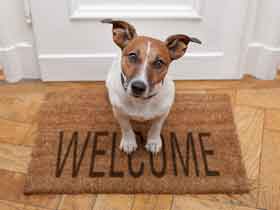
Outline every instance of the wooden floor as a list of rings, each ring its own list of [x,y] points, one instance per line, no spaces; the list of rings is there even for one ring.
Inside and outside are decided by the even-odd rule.
[[[230,95],[234,108],[235,118],[241,142],[243,155],[249,177],[254,190],[249,194],[239,195],[106,195],[102,194],[96,195],[78,195],[74,196],[64,195],[24,196],[22,192],[27,168],[37,130],[37,112],[44,95],[50,91],[58,91],[67,89],[86,88],[99,88],[103,83],[42,83],[38,81],[24,82],[17,84],[5,84],[0,82],[0,210],[99,210],[206,210],[247,210],[259,208],[273,210],[280,210],[280,80],[268,81],[260,81],[248,77],[240,81],[185,81],[176,83],[177,91],[183,92],[206,93],[225,93]]]

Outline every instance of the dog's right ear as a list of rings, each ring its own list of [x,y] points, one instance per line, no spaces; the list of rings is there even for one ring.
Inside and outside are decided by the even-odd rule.
[[[108,19],[105,19],[100,22],[104,23],[108,23],[113,25],[113,30],[112,28],[113,35],[113,39],[116,44],[122,49],[126,46],[127,46],[128,42],[137,36],[137,35],[136,31],[134,27],[128,23],[124,21]]]

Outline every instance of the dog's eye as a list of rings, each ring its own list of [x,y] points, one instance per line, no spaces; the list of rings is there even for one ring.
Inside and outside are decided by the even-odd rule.
[[[136,63],[138,59],[138,57],[136,53],[129,53],[128,56],[129,61],[132,63]]]
[[[160,69],[164,64],[164,62],[162,60],[158,59],[154,62],[154,66],[156,69]]]

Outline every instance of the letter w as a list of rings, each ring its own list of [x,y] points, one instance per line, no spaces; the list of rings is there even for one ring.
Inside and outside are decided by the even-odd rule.
[[[59,143],[57,159],[56,168],[56,177],[60,177],[61,176],[65,165],[69,155],[72,148],[73,146],[73,154],[72,177],[74,177],[78,176],[78,175],[80,168],[88,143],[91,136],[91,132],[88,132],[87,135],[85,142],[82,148],[82,151],[79,158],[77,158],[78,154],[78,132],[74,132],[66,150],[66,154],[65,152],[63,159],[62,156],[64,137],[64,133],[62,130],[59,135]],[[69,140],[65,141],[68,142],[68,141]]]

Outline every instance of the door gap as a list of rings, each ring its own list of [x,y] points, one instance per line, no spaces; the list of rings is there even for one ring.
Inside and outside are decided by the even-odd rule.
[[[5,81],[4,68],[0,63],[0,81]]]

